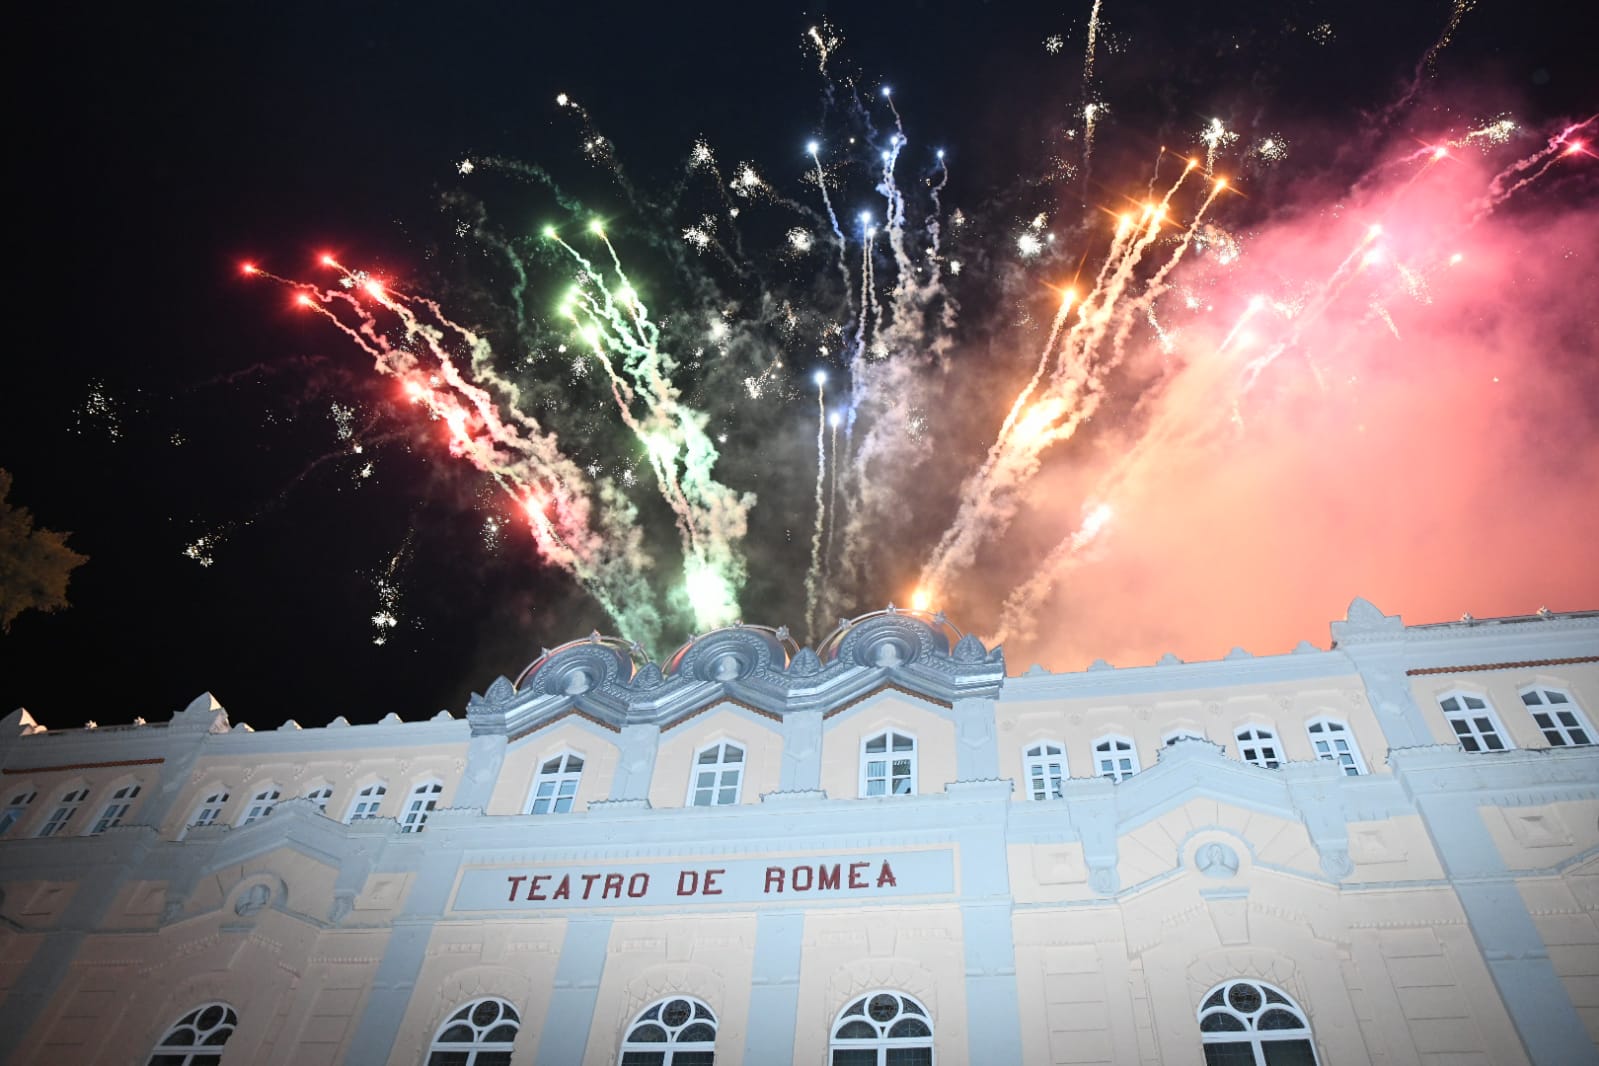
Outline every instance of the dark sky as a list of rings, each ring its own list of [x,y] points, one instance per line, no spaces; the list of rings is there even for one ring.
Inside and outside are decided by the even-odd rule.
[[[584,163],[554,96],[569,91],[614,140],[639,187],[665,188],[697,135],[709,138],[725,164],[750,158],[789,195],[803,198],[801,146],[824,117],[823,84],[802,32],[824,14],[846,39],[833,67],[868,90],[890,81],[918,141],[946,144],[956,167],[950,195],[971,206],[1013,195],[1050,152],[1063,115],[1079,106],[1088,1],[1072,4],[933,3],[834,5],[826,9],[764,4],[422,4],[34,5],[20,20],[12,68],[12,326],[0,424],[0,464],[15,476],[11,499],[92,559],[73,576],[68,612],[24,615],[0,641],[0,701],[55,727],[165,717],[205,689],[255,727],[462,710],[468,692],[607,621],[559,572],[539,566],[515,529],[497,547],[484,544],[484,480],[448,459],[431,430],[383,401],[368,360],[319,321],[289,310],[283,292],[239,278],[242,258],[298,275],[326,248],[472,306],[471,286],[505,292],[504,267],[451,251],[444,202],[462,183],[455,164],[475,154],[539,162],[591,204],[625,210],[606,177]],[[1449,18],[1445,3],[1105,4],[1097,90],[1112,110],[1099,133],[1107,173],[1221,112],[1242,127],[1369,129]],[[1487,83],[1530,119],[1576,114],[1599,98],[1578,38],[1549,5],[1482,0],[1440,55],[1435,81],[1462,93]],[[804,554],[773,551],[743,604],[748,620],[782,623],[803,600]],[[375,581],[394,558],[400,623],[386,645],[374,645]],[[803,387],[766,414],[801,441],[815,410]],[[365,482],[329,411],[346,405],[377,472]],[[553,201],[508,196],[499,209],[534,226],[552,215]],[[809,514],[757,521],[754,537],[809,536]],[[768,475],[804,499],[810,473],[773,454]],[[182,553],[200,535],[221,532],[207,568]],[[860,588],[862,611],[896,593]],[[1323,141],[1317,151],[1332,166],[1341,146]]]

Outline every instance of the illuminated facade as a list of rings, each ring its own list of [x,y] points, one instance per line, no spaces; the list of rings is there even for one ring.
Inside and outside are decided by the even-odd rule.
[[[934,615],[888,610],[845,624],[816,649],[798,648],[782,630],[738,626],[699,637],[662,665],[601,636],[565,645],[471,699],[464,716],[250,732],[206,694],[164,723],[48,732],[17,710],[0,732],[0,1061],[89,1063],[704,1066],[1110,1063],[1599,1063],[1599,748],[1599,612],[1411,626],[1356,599],[1329,649],[1188,663],[1007,676],[1002,657]]]

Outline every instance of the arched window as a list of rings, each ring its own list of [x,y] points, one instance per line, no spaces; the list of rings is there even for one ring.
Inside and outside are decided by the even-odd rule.
[[[1593,743],[1592,727],[1568,692],[1544,686],[1533,686],[1521,690],[1520,698],[1531,714],[1550,746],[1585,746]]]
[[[897,730],[889,730],[863,740],[861,767],[861,796],[910,795],[917,791],[917,761],[916,740],[914,736]]]
[[[253,796],[239,822],[239,826],[247,826],[271,814],[276,804],[281,798],[281,790],[276,785],[269,785]]]
[[[1117,783],[1137,773],[1140,768],[1136,749],[1131,739],[1125,736],[1113,735],[1100,738],[1094,745],[1096,774]]]
[[[38,837],[51,837],[63,829],[89,795],[89,788],[80,788],[66,792],[60,799],[57,806],[37,834]]]
[[[1265,769],[1277,770],[1281,764],[1280,749],[1273,730],[1264,726],[1252,725],[1240,729],[1235,735],[1240,757],[1244,761]]]
[[[374,782],[359,790],[345,820],[348,824],[362,818],[379,818],[382,803],[387,790],[384,782]]]
[[[427,1066],[511,1066],[514,1041],[520,1027],[519,1014],[511,1004],[498,998],[490,997],[473,1001],[461,1007],[443,1024],[430,1045]]]
[[[933,1062],[933,1036],[931,1018],[923,1005],[909,996],[894,991],[878,991],[858,998],[842,1011],[834,1023],[829,1048],[829,1066],[930,1066]]]
[[[1306,728],[1314,750],[1318,758],[1336,763],[1347,776],[1358,776],[1368,771],[1354,738],[1346,723],[1332,718],[1320,717],[1308,721]]]
[[[584,764],[583,757],[573,753],[566,753],[547,760],[543,763],[535,780],[528,813],[536,814],[569,813],[572,809]]]
[[[639,1014],[626,1033],[620,1055],[620,1066],[713,1066],[717,1021],[709,1007],[697,999],[679,996],[658,1001]]]
[[[743,747],[731,741],[724,741],[699,751],[695,759],[687,803],[692,806],[732,805],[739,803],[745,755]]]
[[[1467,752],[1502,751],[1509,748],[1502,725],[1484,696],[1463,692],[1453,692],[1439,696],[1439,703],[1462,748]]]
[[[221,1063],[223,1047],[232,1035],[238,1023],[237,1013],[225,1003],[214,1002],[196,1008],[187,1013],[166,1032],[149,1056],[146,1066],[217,1066]]]
[[[312,802],[325,815],[326,809],[333,793],[332,785],[321,784],[306,793],[306,798]]]
[[[429,814],[434,810],[442,791],[442,783],[434,781],[420,783],[413,788],[402,819],[401,828],[403,832],[419,832],[423,830]]]
[[[26,789],[13,795],[0,815],[0,835],[4,834],[24,816],[32,802],[37,798],[37,791]]]
[[[1033,800],[1060,799],[1063,795],[1063,782],[1066,777],[1066,762],[1063,744],[1053,741],[1045,741],[1029,746],[1024,753],[1025,772],[1029,797]]]
[[[217,821],[230,797],[226,790],[219,790],[208,795],[202,800],[188,824],[190,828],[209,826]]]
[[[130,784],[116,790],[111,801],[103,810],[90,831],[90,835],[96,835],[120,824],[132,806],[132,802],[140,793],[140,785]]]
[[[1292,1000],[1279,990],[1261,982],[1238,980],[1224,983],[1211,991],[1203,1001],[1198,1013],[1199,1027],[1207,1066],[1316,1066],[1318,1061],[1311,1039],[1311,1030],[1303,1012]]]

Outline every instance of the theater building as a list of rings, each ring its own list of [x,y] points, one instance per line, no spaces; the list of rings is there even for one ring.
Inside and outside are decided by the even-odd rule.
[[[250,731],[205,694],[163,722],[49,731],[20,709],[0,725],[0,1060],[18,1063],[704,1066],[990,1064],[1570,1064],[1599,1062],[1599,611],[1409,626],[1359,599],[1332,628],[1332,648],[1198,662],[1007,675],[1002,656],[937,615],[887,609],[847,622],[815,648],[799,648],[783,630],[740,625],[698,637],[662,664],[599,634],[564,645],[470,699],[464,714]]]

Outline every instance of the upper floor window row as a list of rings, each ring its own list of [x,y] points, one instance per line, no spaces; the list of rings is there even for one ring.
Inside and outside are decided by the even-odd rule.
[[[1594,742],[1594,731],[1591,723],[1568,691],[1544,685],[1532,685],[1520,689],[1519,694],[1522,703],[1550,747],[1587,746]],[[1485,694],[1457,690],[1438,696],[1439,705],[1459,744],[1466,752],[1498,752],[1515,747],[1491,702]]]

